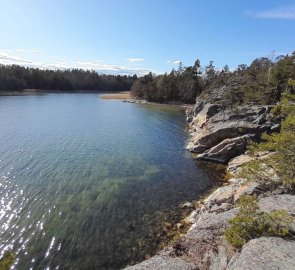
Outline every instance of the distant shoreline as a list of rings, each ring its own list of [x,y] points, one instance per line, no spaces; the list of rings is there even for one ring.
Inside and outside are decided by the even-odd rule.
[[[61,94],[66,93],[64,94],[70,93],[68,94],[73,93],[73,94],[78,93],[85,93],[87,94],[92,93],[96,94],[97,93],[104,94],[110,93],[110,91],[100,91],[84,90],[70,91],[72,90],[67,91],[57,90],[51,90],[33,89],[24,89],[26,90],[14,91],[0,91],[0,96],[18,96],[33,95],[52,94]],[[113,92],[111,93],[117,94],[115,93],[119,93],[122,91],[115,91],[117,92]]]

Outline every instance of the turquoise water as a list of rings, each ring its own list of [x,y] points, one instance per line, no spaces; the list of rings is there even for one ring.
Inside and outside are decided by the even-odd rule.
[[[184,111],[156,106],[152,107],[100,99],[97,94],[48,94],[37,96],[22,96],[0,97],[0,256],[6,250],[12,251],[16,256],[14,269],[119,269],[128,264],[140,261],[148,254],[153,254],[159,247],[158,235],[164,221],[169,221],[180,203],[195,198],[209,189],[213,184],[206,172],[196,164],[185,148],[187,137]]]

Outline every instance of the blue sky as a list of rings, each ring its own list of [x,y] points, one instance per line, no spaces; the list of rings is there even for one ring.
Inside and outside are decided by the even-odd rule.
[[[157,73],[168,72],[181,61],[186,65],[192,65],[196,59],[200,59],[202,65],[207,65],[211,59],[217,67],[222,67],[226,64],[233,68],[242,63],[248,64],[257,57],[266,56],[272,51],[281,54],[290,53],[295,50],[295,1],[291,0],[202,0],[79,0],[0,0],[0,64],[18,64],[43,68],[74,68],[93,69],[103,73],[137,74],[141,75],[151,70]]]

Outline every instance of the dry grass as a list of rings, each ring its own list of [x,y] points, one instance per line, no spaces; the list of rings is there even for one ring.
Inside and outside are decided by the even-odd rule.
[[[118,93],[110,94],[106,94],[101,96],[102,99],[118,99],[120,100],[129,99],[131,98],[130,93],[131,92],[120,92]]]

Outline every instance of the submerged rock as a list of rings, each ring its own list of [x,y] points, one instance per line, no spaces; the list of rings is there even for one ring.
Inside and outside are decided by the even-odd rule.
[[[183,208],[181,209],[186,208],[192,208],[190,209],[194,208],[194,205],[190,202],[186,202],[181,204],[180,203],[180,208]]]

